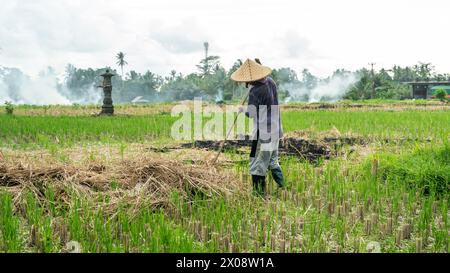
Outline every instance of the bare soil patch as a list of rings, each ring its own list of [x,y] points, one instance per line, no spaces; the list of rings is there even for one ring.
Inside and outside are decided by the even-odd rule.
[[[306,131],[296,131],[288,133],[280,142],[279,150],[280,155],[297,157],[314,163],[320,159],[330,159],[336,152],[346,145],[366,145],[367,141],[361,137],[349,134],[350,135],[342,135],[335,129],[328,131],[316,136],[312,136],[312,132]],[[154,151],[167,152],[173,149],[201,149],[211,151],[218,151],[222,141],[204,140],[200,140],[189,143],[184,143],[178,146],[158,148],[150,148]],[[227,151],[234,150],[239,153],[248,153],[248,150],[251,146],[252,142],[247,135],[244,140],[226,140],[224,146],[224,150]]]

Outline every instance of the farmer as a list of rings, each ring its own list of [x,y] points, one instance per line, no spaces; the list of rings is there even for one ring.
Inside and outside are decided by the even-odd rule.
[[[249,93],[249,100],[247,109],[240,107],[240,112],[245,112],[246,116],[253,119],[252,145],[250,156],[250,173],[252,177],[253,188],[257,194],[264,195],[266,187],[266,173],[270,168],[272,176],[280,188],[285,186],[282,172],[278,158],[278,151],[279,141],[283,134],[278,99],[277,87],[273,79],[269,76],[273,70],[269,68],[261,65],[258,59],[253,60],[247,59],[238,70],[231,75],[231,79],[237,82],[242,82],[251,86]]]

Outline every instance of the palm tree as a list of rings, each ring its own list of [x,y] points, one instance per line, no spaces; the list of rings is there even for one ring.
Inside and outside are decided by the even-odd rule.
[[[125,60],[124,57],[125,59],[125,54],[123,52],[119,52],[116,56],[117,61],[117,65],[121,67],[122,77],[122,81],[123,79],[123,67],[128,64]]]
[[[205,58],[201,60],[199,65],[197,65],[197,67],[200,71],[202,77],[204,77],[208,76],[212,74],[212,69],[216,69],[217,70],[219,63],[219,56],[210,56],[208,55],[209,51],[209,44],[208,42],[204,42],[204,44]]]

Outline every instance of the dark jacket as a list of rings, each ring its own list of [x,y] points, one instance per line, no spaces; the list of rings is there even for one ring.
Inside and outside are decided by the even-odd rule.
[[[253,139],[259,138],[262,142],[268,142],[275,138],[280,138],[283,136],[283,132],[281,122],[281,118],[278,99],[277,87],[272,78],[268,77],[266,79],[252,83],[253,86],[250,91],[248,106],[246,114],[248,117],[253,118],[253,123],[254,129],[252,135]]]

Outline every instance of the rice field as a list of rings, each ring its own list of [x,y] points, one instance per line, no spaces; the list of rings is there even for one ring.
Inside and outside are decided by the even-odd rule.
[[[298,104],[288,105],[283,111],[283,127],[287,134],[327,148],[331,156],[313,161],[298,156],[281,155],[281,165],[286,176],[287,188],[279,190],[269,176],[268,194],[263,198],[253,195],[248,170],[248,149],[231,149],[222,154],[217,166],[211,166],[209,160],[215,156],[214,150],[181,147],[170,136],[171,126],[176,119],[170,115],[171,104],[143,106],[119,106],[116,117],[94,117],[90,112],[98,112],[95,107],[61,106],[51,108],[23,106],[17,108],[14,115],[6,115],[0,107],[0,252],[232,252],[299,253],[322,252],[449,252],[450,135],[450,107],[425,103],[406,103],[398,102],[374,102],[355,107],[340,103],[319,107]]]

